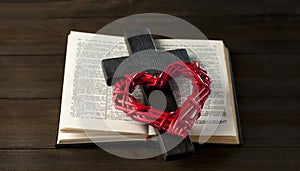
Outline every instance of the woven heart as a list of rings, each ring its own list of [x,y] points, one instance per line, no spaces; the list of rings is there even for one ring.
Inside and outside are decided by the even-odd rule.
[[[195,121],[200,117],[202,108],[211,91],[210,88],[211,80],[204,69],[200,68],[196,62],[191,63],[183,62],[175,62],[168,65],[165,71],[152,75],[146,72],[135,73],[126,75],[119,81],[115,85],[113,92],[113,100],[116,109],[121,110],[134,120],[150,125],[156,128],[160,131],[166,131],[167,133],[180,136],[184,138],[187,136]],[[137,85],[151,86],[157,88],[162,88],[166,82],[167,82],[173,78],[181,76],[188,78],[193,84],[192,94],[188,96],[186,100],[176,111],[168,112],[160,111],[150,106],[146,106],[140,103],[132,94]]]

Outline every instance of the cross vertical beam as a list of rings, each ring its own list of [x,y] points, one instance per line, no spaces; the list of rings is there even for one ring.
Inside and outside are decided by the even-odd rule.
[[[163,132],[160,132],[156,129],[157,134],[161,134],[158,138],[161,149],[164,155],[165,160],[169,161],[184,158],[190,156],[194,153],[194,147],[188,135],[185,139],[181,137],[175,135],[171,135]],[[152,50],[157,51],[155,44],[149,30],[147,29],[140,29],[142,30],[125,31],[124,35],[129,52],[130,55],[140,52],[148,50]],[[166,106],[164,106],[160,103],[152,104],[152,107],[157,109],[166,108],[164,109],[166,112],[175,111],[178,107],[170,86],[167,82],[163,87],[164,88],[158,89],[153,87],[143,86],[142,90],[144,98],[147,104],[147,105],[151,105],[149,98],[150,95],[153,91],[158,90],[164,93],[167,101]],[[117,81],[122,78],[122,75],[118,75],[113,79],[115,73],[120,64],[128,57],[119,57],[121,58],[108,59],[102,60],[102,65],[107,84],[112,86]],[[150,58],[150,60],[142,61],[137,61],[138,65],[133,65],[136,67],[129,67],[121,71],[123,75],[134,73],[137,71],[140,71],[144,69],[142,62],[149,62],[150,68],[154,68],[153,70],[147,70],[147,73],[154,74],[158,71],[154,69],[157,68],[164,68],[168,63],[163,63],[152,56],[159,55],[159,52],[155,53],[149,53],[145,52],[143,55]],[[166,51],[177,57],[181,60],[185,62],[190,62],[190,59],[185,49],[180,49],[178,50]],[[179,142],[179,144],[173,148],[169,149],[173,142]],[[154,97],[156,101],[160,101],[159,97]],[[162,55],[161,54],[162,58],[166,55]]]

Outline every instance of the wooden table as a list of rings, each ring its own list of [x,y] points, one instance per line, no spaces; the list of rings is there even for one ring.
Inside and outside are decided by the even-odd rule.
[[[85,1],[81,0],[60,1],[56,0],[32,0],[27,3],[21,2],[13,2],[2,0],[0,4],[0,153],[0,170],[6,169],[43,170],[79,170],[83,169],[112,170],[161,170],[242,170],[272,170],[276,169],[295,170],[300,168],[300,47],[300,6],[299,1],[288,0],[284,1],[258,0],[247,1],[233,0],[226,1],[220,0],[174,0],[170,1],[162,0],[105,0],[99,1],[89,0]],[[179,161],[166,162],[160,157],[144,160],[133,160],[118,158],[95,147],[55,149],[55,145],[60,107],[67,35],[72,30],[91,32],[95,32],[105,25],[121,17],[144,12],[151,12],[171,14],[189,21],[200,29],[211,39],[222,39],[229,47],[231,52],[244,140],[244,144],[239,147],[216,145],[196,146],[196,154],[191,158]]]

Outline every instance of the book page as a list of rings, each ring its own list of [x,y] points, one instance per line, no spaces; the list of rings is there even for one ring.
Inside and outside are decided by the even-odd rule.
[[[224,52],[224,44],[222,41],[204,40],[186,40],[182,39],[178,40],[158,40],[157,43],[162,50],[169,50],[183,48],[187,49],[189,56],[192,61],[197,61],[201,67],[208,71],[208,73],[212,80],[211,89],[212,91],[202,110],[201,117],[195,122],[190,134],[191,135],[209,136],[213,134],[215,136],[236,136],[237,133],[234,120],[235,112],[233,108],[234,102],[231,98],[233,92],[230,88],[231,82],[229,82],[230,72],[226,63],[226,56]],[[183,79],[184,80],[180,80],[179,89],[184,90],[184,91],[179,92],[174,89],[173,92],[179,107],[184,102],[187,96],[191,94],[192,86],[188,81]],[[149,134],[155,134],[155,130],[149,128]]]
[[[106,58],[112,58],[129,55],[128,54],[123,37],[118,37],[92,34],[75,32],[71,32],[68,38],[67,55],[65,65],[65,70],[63,91],[61,109],[60,126],[60,130],[76,129],[97,130],[105,131],[126,132],[143,134],[147,134],[147,126],[143,124],[133,121],[122,112],[115,109],[112,100],[112,87],[107,86],[105,80],[101,66],[101,61]],[[115,46],[121,42],[120,46]],[[142,96],[137,93],[137,96]]]
[[[211,89],[211,94],[205,103],[200,117],[195,123],[191,131],[191,135],[210,136],[210,135],[219,136],[236,136],[235,122],[234,118],[236,114],[233,111],[233,107],[234,103],[231,99],[232,93],[232,89],[230,89],[231,82],[229,82],[230,75],[228,67],[226,63],[226,56],[224,52],[224,43],[221,41],[209,41],[209,43],[196,43],[200,41],[197,41],[186,40],[186,44],[194,51],[195,55],[191,55],[192,60],[196,61],[202,65],[207,71],[212,80]]]

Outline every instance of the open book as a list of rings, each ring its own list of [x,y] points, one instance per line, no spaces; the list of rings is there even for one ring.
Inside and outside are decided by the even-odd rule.
[[[87,33],[77,32],[71,32],[68,37],[63,89],[60,118],[57,140],[57,145],[90,143],[95,142],[144,141],[146,136],[155,136],[156,134],[153,128],[147,125],[136,122],[132,120],[121,111],[116,110],[111,99],[113,87],[107,86],[101,66],[101,60],[108,58],[114,58],[122,56],[127,56],[128,52],[123,37]],[[231,70],[229,54],[227,49],[222,41],[209,40],[165,39],[155,40],[157,45],[160,50],[167,50],[183,48],[187,50],[192,61],[197,61],[203,68],[207,70],[213,81],[211,85],[212,92],[205,104],[200,117],[195,123],[190,133],[190,136],[193,142],[206,143],[240,144],[241,140],[239,120]],[[191,92],[191,86],[182,78],[181,90],[179,94],[175,87],[173,93],[179,106]],[[141,92],[137,91],[134,93],[137,98],[142,97]]]

